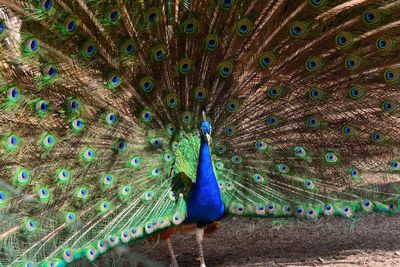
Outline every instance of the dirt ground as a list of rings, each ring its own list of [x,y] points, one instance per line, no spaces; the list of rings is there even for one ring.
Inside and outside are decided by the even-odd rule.
[[[204,246],[207,267],[220,266],[238,267],[263,266],[330,266],[334,267],[345,266],[400,266],[400,218],[396,216],[387,216],[383,214],[375,214],[358,217],[350,220],[341,218],[324,218],[314,222],[310,221],[257,219],[253,218],[236,218],[224,220],[216,233],[205,237]],[[170,261],[168,252],[165,242],[145,241],[130,247],[122,247],[95,262],[95,266],[110,266],[109,258],[119,259],[117,264],[113,263],[112,266],[168,266]],[[179,266],[184,267],[198,266],[195,236],[189,235],[175,235],[173,239],[174,246]]]

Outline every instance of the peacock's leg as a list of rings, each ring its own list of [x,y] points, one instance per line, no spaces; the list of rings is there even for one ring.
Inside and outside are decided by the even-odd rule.
[[[196,235],[196,239],[198,244],[199,250],[200,267],[206,267],[204,259],[203,246],[202,246],[204,231],[204,227],[199,227],[201,228],[197,228]]]
[[[174,267],[179,267],[178,264],[177,260],[176,259],[175,254],[174,252],[172,243],[171,238],[167,238],[169,239],[166,239],[167,244],[171,259],[171,265],[169,266]]]

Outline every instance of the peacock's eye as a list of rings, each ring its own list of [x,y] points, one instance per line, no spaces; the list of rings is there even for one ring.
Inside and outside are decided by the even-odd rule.
[[[119,13],[117,10],[115,10],[111,12],[110,17],[111,21],[116,21],[118,18],[120,14]]]
[[[116,73],[110,73],[107,79],[107,86],[110,90],[114,90],[120,86],[122,82],[122,76]]]
[[[43,70],[43,74],[45,75],[45,78],[50,79],[55,77],[57,73],[57,71],[56,67],[52,65],[50,65],[46,66]]]
[[[12,87],[8,89],[8,91],[7,95],[8,99],[14,102],[16,102],[19,98],[20,95],[19,90],[17,87]]]
[[[36,105],[36,109],[39,113],[43,113],[47,112],[48,108],[48,102],[43,100],[41,100],[37,102]]]
[[[42,2],[42,6],[45,11],[49,11],[53,6],[53,0],[43,0]]]
[[[0,35],[3,34],[6,28],[6,27],[3,21],[0,20]]]
[[[70,105],[71,109],[75,111],[76,110],[77,110],[79,106],[79,102],[76,100],[72,100]]]
[[[76,28],[76,22],[74,21],[70,21],[67,26],[69,32],[73,32]]]

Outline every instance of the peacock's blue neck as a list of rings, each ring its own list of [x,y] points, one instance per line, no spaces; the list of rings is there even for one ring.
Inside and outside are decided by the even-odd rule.
[[[224,206],[219,188],[213,168],[210,150],[206,139],[202,135],[201,140],[201,144],[199,154],[199,160],[197,170],[196,182],[192,184],[192,185],[187,204],[187,213],[188,215],[187,222],[201,222],[206,223],[218,220],[224,216]]]

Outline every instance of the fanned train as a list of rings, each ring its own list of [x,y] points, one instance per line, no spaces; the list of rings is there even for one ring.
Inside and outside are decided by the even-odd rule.
[[[0,0],[0,266],[64,266],[85,258],[90,261],[121,245],[159,234],[166,236],[174,267],[177,263],[169,235],[180,225],[195,224],[200,251],[201,266],[205,266],[201,245],[204,229],[226,216],[289,217],[314,220],[326,216],[352,217],[355,213],[380,212],[395,214],[399,211],[400,151],[399,83],[400,77],[399,1],[351,0],[212,0],[208,1],[172,0]]]

